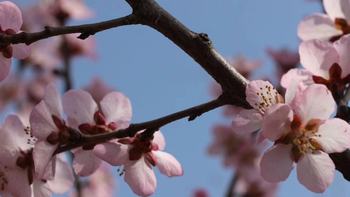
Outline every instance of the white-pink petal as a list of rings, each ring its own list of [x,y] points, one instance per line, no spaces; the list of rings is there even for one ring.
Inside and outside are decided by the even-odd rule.
[[[20,59],[23,59],[27,58],[30,54],[30,47],[27,45],[23,43],[19,44],[16,44],[12,45],[13,51],[13,57]]]
[[[2,1],[4,2],[0,2],[0,24],[1,30],[5,31],[9,29],[11,29],[17,32],[19,31],[21,27],[23,22],[22,19],[22,14],[20,9],[13,3],[9,1]]]
[[[57,118],[61,118],[61,117],[63,113],[63,109],[62,105],[61,96],[57,89],[56,85],[54,83],[50,83],[46,88],[45,90],[45,94],[43,99],[49,110],[51,114],[56,116]]]
[[[175,157],[168,153],[160,151],[152,151],[153,156],[155,156],[156,160],[156,165],[162,174],[166,175],[170,177],[175,176],[182,176],[183,174],[183,170],[181,164],[177,161]]]
[[[293,99],[298,91],[302,91],[303,90],[308,86],[312,84],[314,84],[314,82],[312,78],[312,73],[309,71],[305,69],[299,68],[295,68],[290,70],[282,76],[281,81],[281,86],[285,88],[286,88],[285,99],[285,103],[290,103]]]
[[[302,65],[314,75],[320,76],[324,78],[329,79],[329,72],[328,74],[329,69],[334,63],[338,63],[339,61],[339,57],[337,52],[333,45],[327,41],[316,40],[312,40],[310,41],[306,41],[301,43],[299,47],[300,61]]]
[[[145,158],[143,157],[138,160],[125,165],[124,168],[125,172],[124,179],[131,188],[134,193],[140,196],[149,196],[154,193],[157,185],[157,181],[154,173],[150,164],[146,163]]]
[[[36,105],[33,109],[30,115],[30,121],[32,132],[33,135],[40,140],[46,140],[49,135],[53,132],[57,132],[58,130],[55,125],[52,118],[52,115],[47,107],[47,106],[44,101],[42,101]]]
[[[286,134],[290,131],[290,124],[293,118],[293,113],[289,105],[285,104],[277,104],[270,107],[270,108],[265,114],[262,124],[262,128],[261,130],[262,136],[271,140],[271,141],[275,141],[277,140]]]
[[[10,71],[11,62],[11,58],[7,58],[5,57],[1,54],[0,55],[0,81],[4,80],[8,75]]]
[[[339,153],[344,151],[349,148],[350,148],[350,125],[342,119],[334,118],[335,119],[330,119],[324,122],[319,128],[317,134],[315,138],[320,145],[322,146],[322,150],[327,153]]]
[[[152,143],[153,143],[157,144],[158,148],[158,150],[164,150],[166,145],[165,138],[161,131],[158,131],[154,133],[154,137],[152,141]]]
[[[109,93],[101,100],[100,105],[102,111],[108,123],[111,122],[115,122],[119,126],[118,129],[123,129],[128,127],[131,120],[132,115],[132,111],[131,104],[129,100],[126,96],[119,92],[112,92],[110,93]]]
[[[33,157],[35,169],[35,173],[38,178],[41,179],[45,179],[44,176],[48,165],[52,163],[49,162],[53,159],[53,155],[58,146],[56,145],[52,145],[45,141],[40,141],[35,144],[33,152]],[[51,161],[54,162],[56,161]]]
[[[88,150],[87,151],[83,150],[79,150],[74,152],[73,167],[73,168],[77,175],[82,176],[86,176],[90,175],[95,172],[100,165],[102,161],[96,156],[95,155],[92,151]]]
[[[20,150],[25,152],[26,151],[27,151],[33,147],[33,140],[32,143],[28,143],[28,140],[32,140],[32,139],[29,132],[25,131],[25,128],[21,121],[17,116],[13,115],[9,115],[5,120],[5,122],[3,126],[0,130],[0,136],[1,134],[0,143],[0,154],[1,162],[6,165],[11,166],[16,166],[16,161],[18,157],[20,154]]]
[[[256,109],[261,112],[263,112],[268,109],[267,108],[276,103],[277,93],[273,86],[270,82],[261,80],[255,80],[250,82],[247,86],[245,91],[246,95],[246,99],[249,104],[255,109]]]
[[[297,174],[299,182],[307,188],[313,192],[320,193],[324,192],[333,181],[335,172],[335,166],[329,155],[321,151],[315,154],[305,154],[297,164]]]
[[[63,107],[64,111],[68,117],[68,123],[73,127],[78,128],[80,124],[88,123],[93,124],[95,124],[94,119],[94,114],[98,109],[97,105],[89,93],[85,91],[81,90],[71,90],[64,94],[63,99]]]
[[[341,18],[345,19],[350,20],[349,16],[350,14],[350,1],[348,0],[323,0],[323,4],[326,11],[332,20],[334,20],[337,18]]]
[[[350,35],[346,35],[344,36],[343,36],[337,41],[333,44],[339,55],[339,64],[342,69],[342,73],[341,77],[343,78],[350,74],[350,58],[349,54],[350,48]]]
[[[318,84],[312,84],[303,91],[299,91],[296,95],[291,104],[290,104],[294,112],[301,120],[303,124],[306,124],[309,120],[314,119],[326,120],[335,112],[336,108],[336,104],[331,93],[326,86]]]
[[[320,14],[318,13],[310,16],[305,17],[299,24],[298,27],[298,35],[301,40],[306,41],[315,39],[324,40],[329,40],[331,37],[341,35],[342,31],[335,28],[335,25],[333,20],[328,16],[324,14]]]
[[[290,145],[281,144],[277,144],[275,145],[265,152],[260,162],[260,168],[262,177],[266,180],[270,182],[278,182],[283,181],[287,179],[293,167],[294,162],[293,161],[291,155],[292,146]]]
[[[111,142],[106,142],[108,143],[99,144],[94,147],[93,151],[96,156],[101,159],[112,165],[116,166],[117,165],[121,165],[127,162],[129,158],[128,147],[127,145],[119,144]]]
[[[73,185],[74,183],[74,178],[72,170],[70,166],[65,162],[58,158],[56,162],[56,171],[54,179],[50,180],[47,181],[47,184],[52,192],[61,194],[68,191]]]
[[[262,125],[263,116],[258,111],[254,109],[247,110],[243,109],[245,110],[241,110],[234,118],[232,122],[232,128],[234,131],[241,132],[246,132],[251,133],[256,131],[260,129]]]

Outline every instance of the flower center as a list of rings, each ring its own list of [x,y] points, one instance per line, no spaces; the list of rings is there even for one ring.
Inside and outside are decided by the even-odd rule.
[[[154,166],[156,162],[155,158],[153,156],[152,151],[155,151],[159,149],[158,145],[152,142],[153,138],[142,139],[141,134],[137,134],[135,137],[127,139],[122,139],[118,141],[119,143],[126,144],[130,144],[131,146],[131,148],[129,150],[129,160],[138,160],[144,155],[147,161]]]
[[[330,68],[328,72],[329,72],[329,79],[326,79],[320,76],[317,76],[313,75],[312,77],[314,82],[318,84],[322,84],[326,86],[332,93],[332,94],[336,100],[341,97],[343,96],[344,89],[346,85],[346,84],[350,82],[350,75],[348,75],[343,78],[341,76],[343,71],[342,70],[342,69],[338,63],[334,63]]]
[[[254,108],[258,110],[261,114],[264,114],[268,108],[274,104],[278,103],[283,102],[283,99],[273,87],[272,85],[264,85],[266,86],[259,87],[259,89],[256,93],[259,98],[259,100],[255,103],[254,104]]]
[[[287,136],[283,137],[277,141],[277,143],[290,144],[292,145],[292,155],[294,162],[298,162],[301,157],[306,154],[312,153],[316,153],[317,151],[322,150],[322,148],[315,138],[321,136],[317,133],[320,125],[321,125],[322,121],[318,119],[311,119],[307,124],[303,125],[302,125],[300,120],[301,119],[296,116],[295,116],[291,124],[291,131]]]
[[[336,18],[334,22],[335,26],[335,28],[342,31],[342,35],[339,35],[331,37],[329,41],[334,42],[341,38],[342,36],[350,33],[350,27],[347,21],[345,20],[347,19],[341,18]]]
[[[82,133],[90,135],[94,135],[98,134],[111,132],[117,130],[118,128],[118,124],[114,122],[107,123],[107,121],[104,115],[101,111],[97,111],[96,113],[95,111],[94,117],[95,125],[92,125],[88,123],[84,123],[80,125],[79,124],[79,129]]]

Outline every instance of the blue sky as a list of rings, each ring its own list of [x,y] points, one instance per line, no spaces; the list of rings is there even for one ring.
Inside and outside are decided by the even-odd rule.
[[[124,93],[131,99],[133,107],[133,122],[139,122],[156,118],[210,100],[209,87],[213,80],[201,67],[169,40],[154,30],[144,26],[129,26],[102,32],[96,35],[99,60],[95,61],[84,59],[78,59],[73,62],[74,87],[82,87],[89,83],[92,78],[97,76],[105,80],[109,85],[117,88]],[[277,48],[286,47],[296,49],[299,43],[296,33],[296,28],[299,21],[305,16],[321,9],[317,3],[311,3],[304,0],[271,0],[267,1],[253,0],[159,0],[160,4],[193,31],[207,33],[220,53],[227,58],[240,54],[250,58],[263,60],[264,66],[257,75],[273,73],[272,64],[265,51],[267,47]],[[206,188],[213,197],[223,196],[233,172],[222,168],[220,158],[207,157],[206,150],[211,141],[211,129],[215,123],[229,122],[220,115],[221,110],[216,110],[203,115],[192,122],[181,120],[166,126],[161,129],[167,140],[167,151],[177,157],[182,164],[185,171],[185,176],[169,179],[157,173],[158,187],[154,197],[173,196],[190,196],[193,190],[199,187]],[[304,196],[344,196],[344,192],[350,192],[345,181],[338,175],[333,184],[325,194],[317,195],[309,192],[297,182],[294,171],[291,177],[282,184],[279,190],[279,196],[285,197]],[[110,19],[128,14],[131,10],[123,0],[103,1],[94,1],[90,0],[86,3],[95,11],[97,17],[90,20],[75,22],[78,24],[86,22],[95,22]],[[133,196],[132,192],[114,170],[118,181],[117,192],[118,196]]]

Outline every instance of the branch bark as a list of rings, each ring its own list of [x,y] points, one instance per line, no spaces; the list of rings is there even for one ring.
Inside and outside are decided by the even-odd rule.
[[[108,29],[127,25],[142,24],[150,27],[158,31],[168,38],[183,50],[206,70],[208,74],[212,76],[221,86],[224,92],[230,99],[230,104],[236,105],[247,108],[251,108],[245,100],[245,87],[248,81],[234,69],[215,49],[207,34],[203,33],[196,33],[190,30],[160,6],[153,0],[126,0],[133,9],[133,13],[127,16],[103,22],[84,25],[60,27],[46,27],[44,31],[33,33],[27,33],[23,32],[15,35],[0,35],[0,45],[23,43],[30,44],[36,41],[50,37],[65,34],[80,33],[79,38],[84,39],[98,32]]]
[[[8,35],[4,34],[0,35],[0,40],[1,46],[5,46],[9,44],[13,44],[24,43],[29,45],[39,40],[45,39],[51,37],[60,35],[76,33],[80,33],[79,39],[84,39],[98,32],[109,29],[127,25],[131,25],[138,24],[138,19],[135,15],[131,14],[123,17],[110,20],[97,23],[87,24],[83,25],[69,26],[64,26],[54,27],[46,26],[44,30],[39,32],[29,33],[23,32],[16,34],[12,35]]]
[[[163,126],[170,123],[183,118],[188,117],[188,120],[191,121],[204,113],[212,110],[229,103],[225,96],[221,96],[216,99],[203,104],[186,109],[163,117],[149,121],[141,123],[131,124],[128,128],[104,134],[95,135],[91,136],[81,134],[77,140],[76,139],[74,143],[59,147],[56,151],[56,154],[70,150],[87,145],[99,144],[110,140],[115,139],[127,137],[133,137],[138,131],[145,130],[142,135],[146,136],[150,136],[159,129]],[[81,132],[76,131],[77,134]]]

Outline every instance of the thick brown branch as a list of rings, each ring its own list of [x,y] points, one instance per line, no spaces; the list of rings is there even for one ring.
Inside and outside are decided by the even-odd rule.
[[[13,35],[0,35],[0,45],[23,43],[30,44],[36,41],[50,37],[65,34],[76,33],[80,33],[79,38],[83,39],[100,31],[125,25],[138,24],[148,25],[161,33],[172,41],[182,49],[205,69],[221,86],[223,90],[231,99],[231,104],[238,105],[243,107],[250,108],[249,104],[245,100],[245,87],[248,81],[234,69],[214,48],[208,36],[204,33],[196,33],[190,30],[166,11],[153,0],[126,0],[133,9],[133,13],[130,15],[116,19],[98,23],[84,25],[61,27],[47,27],[44,31],[33,33],[21,33]]]
[[[133,14],[137,16],[142,24],[152,27],[161,33],[172,41],[182,49],[204,68],[222,87],[224,92],[230,97],[232,104],[239,105],[245,107],[249,107],[245,100],[245,88],[247,80],[234,69],[213,47],[211,42],[207,35],[203,33],[196,33],[190,30],[160,6],[153,0],[126,0],[133,9]]]
[[[1,45],[14,44],[21,43],[25,43],[28,45],[39,40],[59,35],[75,33],[80,33],[79,38],[84,39],[91,35],[93,35],[98,32],[108,29],[127,25],[138,24],[138,18],[133,15],[129,15],[127,16],[107,21],[96,23],[81,25],[74,26],[52,27],[44,27],[46,29],[40,32],[30,33],[23,32],[13,35],[0,35],[0,39]]]
[[[60,153],[69,150],[86,145],[96,144],[105,142],[114,139],[128,137],[132,137],[139,131],[146,129],[146,134],[144,131],[143,135],[151,135],[157,130],[163,126],[170,123],[189,116],[189,120],[192,120],[204,113],[212,110],[224,105],[228,104],[228,100],[223,96],[219,97],[219,98],[206,103],[177,112],[160,118],[145,122],[141,123],[131,124],[128,128],[109,133],[91,136],[87,136],[83,135],[74,143],[63,146],[58,148],[56,153]]]

